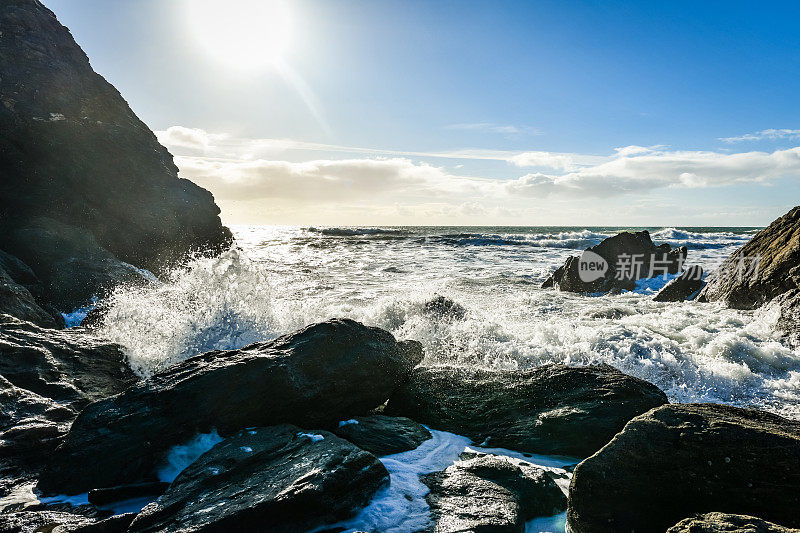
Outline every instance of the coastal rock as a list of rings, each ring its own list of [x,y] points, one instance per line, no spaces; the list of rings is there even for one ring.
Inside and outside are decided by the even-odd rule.
[[[88,304],[93,297],[102,297],[117,284],[149,284],[154,278],[130,264],[121,261],[107,250],[100,246],[89,231],[62,223],[48,217],[36,217],[9,229],[1,239],[4,246],[11,249],[32,268],[43,284],[42,299],[58,309],[69,311]]]
[[[155,272],[194,250],[220,250],[230,245],[231,233],[220,224],[219,210],[209,192],[179,176],[172,157],[143,122],[139,120],[116,89],[92,70],[89,60],[54,14],[36,0],[10,0],[0,3],[0,73],[0,169],[13,178],[0,181],[0,241],[17,228],[27,227],[32,219],[44,216],[92,234],[101,248],[123,261]],[[15,248],[0,244],[6,251],[21,258],[46,282],[37,270],[36,262],[23,257]]]
[[[703,287],[703,268],[697,265],[693,265],[683,272],[679,277],[672,280],[659,291],[652,300],[659,302],[680,302],[688,299]]]
[[[724,512],[748,514],[791,527],[800,527],[800,428],[800,422],[788,420],[770,413],[715,404],[678,404],[662,406],[632,420],[608,445],[576,467],[570,488],[568,518],[571,531],[597,533],[622,531],[651,532],[663,531],[693,513]]]
[[[776,325],[777,331],[783,334],[787,343],[794,348],[800,348],[800,289],[793,289],[775,298],[770,304],[777,307],[779,315]]]
[[[41,328],[29,322],[25,322],[6,315],[0,315],[0,375],[16,386],[39,395],[78,409],[94,401],[119,393],[137,380],[135,376],[126,363],[125,356],[120,346],[85,333],[69,330],[54,330]]]
[[[701,515],[683,520],[666,531],[669,533],[800,533],[800,529],[787,528],[773,523],[749,516],[737,515],[714,512]]]
[[[378,456],[388,455],[411,450],[416,448],[431,437],[430,432],[417,422],[404,417],[393,417],[382,415],[367,415],[353,418],[345,421],[341,421],[334,431],[336,435],[349,441],[361,448]]]
[[[390,333],[346,319],[334,319],[267,342],[256,343],[238,350],[211,352],[190,358],[134,385],[121,394],[89,405],[81,412],[47,470],[41,476],[39,486],[45,493],[80,493],[91,489],[125,484],[150,479],[170,447],[187,441],[196,435],[216,429],[224,436],[246,427],[271,425],[288,422],[310,427],[331,425],[371,410],[384,403],[393,390],[407,381],[412,369],[422,358],[422,345],[413,341],[397,342]]]
[[[645,230],[637,232],[623,232],[604,240],[596,246],[591,247],[586,250],[600,256],[606,263],[608,268],[603,276],[591,282],[584,282],[579,275],[580,256],[572,256],[543,283],[542,288],[555,288],[562,291],[585,293],[605,292],[634,289],[636,280],[668,273],[675,274],[681,271],[688,252],[685,246],[673,249],[667,243],[657,246],[652,242],[649,232]],[[629,267],[619,268],[627,262]]]
[[[169,483],[165,482],[145,482],[100,489],[94,489],[88,492],[88,500],[92,505],[100,506],[132,499],[147,497],[156,497],[161,495],[169,488]]]
[[[755,309],[779,295],[793,289],[800,288],[800,205],[773,222],[730,256],[713,272],[707,278],[707,283],[696,300],[703,302],[721,301],[730,307],[738,309]]]
[[[31,293],[26,287],[16,282],[7,271],[0,266],[0,314],[6,314],[22,320],[29,321],[41,326],[55,328],[58,324],[54,317],[40,307]]]
[[[538,516],[550,516],[565,510],[568,503],[566,497],[553,480],[544,470],[524,462],[513,462],[505,458],[493,455],[483,455],[475,458],[457,462],[443,471],[421,476],[421,481],[431,489],[426,499],[430,507],[434,525],[432,531],[439,533],[452,533],[468,531],[523,532],[525,521]]]
[[[666,395],[651,383],[626,375],[608,365],[579,367],[552,364],[524,370],[496,370],[449,366],[417,367],[412,374],[411,380],[392,395],[385,409],[386,414],[407,417],[434,428],[464,435],[483,445],[531,452],[585,457],[600,449],[632,418],[667,402]]]
[[[59,511],[23,511],[6,514],[0,514],[0,531],[7,533],[73,533],[79,527],[94,524],[97,520],[83,516]]]
[[[423,307],[424,313],[430,316],[452,320],[463,320],[467,313],[466,309],[460,304],[450,299],[440,295],[436,295],[435,297],[425,303]]]
[[[378,489],[388,481],[389,473],[375,456],[326,431],[307,431],[291,425],[281,425],[272,427],[248,429],[218,444],[181,472],[164,495],[144,508],[130,526],[130,533],[148,533],[170,531],[264,531],[305,532],[317,526],[342,520],[367,503]]]

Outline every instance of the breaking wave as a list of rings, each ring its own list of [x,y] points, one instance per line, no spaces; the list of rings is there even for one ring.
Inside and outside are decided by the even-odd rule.
[[[576,365],[606,363],[660,386],[674,402],[716,402],[759,407],[800,419],[800,355],[782,343],[774,331],[777,310],[768,307],[754,312],[729,309],[713,304],[652,302],[652,294],[665,280],[642,282],[636,292],[615,296],[589,297],[538,289],[539,279],[575,251],[566,249],[547,255],[509,251],[460,252],[440,244],[379,243],[371,247],[348,247],[339,239],[340,246],[324,249],[298,247],[293,238],[280,237],[243,250],[233,249],[214,259],[202,258],[175,272],[161,284],[143,288],[119,288],[110,298],[101,333],[126,347],[131,366],[143,377],[184,358],[212,349],[232,349],[289,332],[313,322],[344,316],[389,330],[398,337],[422,341],[428,362],[517,369],[554,362]],[[461,316],[438,314],[425,304],[438,294],[454,300],[466,310]],[[702,261],[714,261],[716,257],[699,256]],[[304,230],[293,229],[298,240]]]

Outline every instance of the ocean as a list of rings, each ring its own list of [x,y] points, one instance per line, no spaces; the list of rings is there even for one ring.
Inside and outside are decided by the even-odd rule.
[[[217,258],[198,258],[159,284],[143,288],[118,288],[108,300],[109,310],[99,333],[124,345],[133,368],[144,377],[170,364],[206,350],[235,348],[290,332],[310,323],[334,317],[348,317],[389,330],[397,337],[423,342],[427,362],[517,369],[554,362],[578,365],[605,363],[660,386],[673,402],[719,402],[768,410],[800,420],[800,354],[783,345],[773,329],[778,314],[770,306],[754,311],[729,310],[718,304],[652,302],[652,295],[667,282],[662,277],[640,283],[635,291],[613,296],[585,296],[540,289],[542,281],[568,257],[622,230],[648,229],[655,243],[689,247],[687,265],[700,264],[708,273],[753,236],[760,228],[488,227],[330,227],[237,226],[232,229],[239,245]],[[442,316],[425,309],[425,303],[437,296],[447,297],[467,309],[463,318]]]

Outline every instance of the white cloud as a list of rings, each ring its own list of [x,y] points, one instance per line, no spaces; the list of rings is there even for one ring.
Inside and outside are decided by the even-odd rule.
[[[787,139],[793,140],[800,139],[800,129],[767,129],[756,132],[734,137],[718,138],[722,141],[731,144],[739,142],[764,140]]]
[[[297,220],[292,213],[341,214],[355,220],[360,213],[402,223],[405,217],[428,222],[505,220],[532,210],[542,217],[546,211],[560,216],[577,206],[576,199],[621,197],[618,201],[605,200],[604,206],[623,206],[632,199],[654,199],[653,191],[725,187],[748,183],[767,184],[783,177],[800,175],[800,147],[772,152],[755,151],[735,153],[704,151],[670,151],[661,146],[630,146],[615,149],[611,155],[603,156],[534,151],[469,150],[437,154],[446,161],[457,159],[459,164],[446,167],[419,160],[432,157],[430,153],[372,150],[277,139],[244,139],[188,128],[174,127],[159,133],[159,139],[181,155],[174,157],[182,175],[211,190],[226,212],[247,213],[246,221],[266,211],[275,216],[270,221]],[[509,163],[488,177],[477,177],[468,173],[483,174],[471,160],[488,160]],[[357,157],[336,158],[350,152],[359,153]],[[533,170],[521,176],[520,167]]]

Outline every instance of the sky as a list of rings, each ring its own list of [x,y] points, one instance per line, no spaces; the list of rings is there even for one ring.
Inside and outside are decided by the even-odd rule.
[[[501,1],[331,0],[44,0],[87,53],[95,70],[111,81],[174,156],[181,175],[212,191],[227,224],[366,225],[520,225],[761,226],[791,209],[800,197],[800,2]]]

